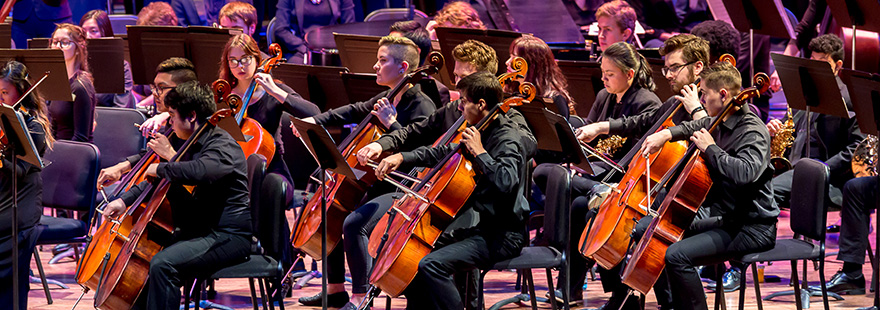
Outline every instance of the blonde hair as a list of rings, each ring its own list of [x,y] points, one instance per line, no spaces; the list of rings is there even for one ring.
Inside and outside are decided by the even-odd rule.
[[[257,12],[254,6],[248,3],[238,1],[234,1],[228,3],[222,7],[219,13],[218,20],[223,17],[229,18],[231,20],[241,20],[246,26],[255,26],[257,19]]]
[[[156,2],[153,2],[143,8],[138,15],[137,25],[164,26],[178,26],[178,19],[169,3],[160,1]]]
[[[595,13],[596,18],[603,17],[608,17],[614,19],[621,31],[628,29],[632,30],[633,34],[626,40],[631,40],[634,35],[637,16],[635,11],[629,4],[622,0],[613,0],[615,1],[608,2],[600,6]]]
[[[486,29],[486,27],[480,19],[475,9],[468,3],[461,1],[453,1],[443,6],[443,7],[434,18],[434,21],[441,26],[448,22],[455,27],[475,29]]]
[[[497,72],[498,62],[496,51],[484,43],[474,40],[468,40],[454,47],[452,54],[455,61],[472,64],[478,71],[487,71],[494,74]]]
[[[385,36],[380,39],[379,44],[380,47],[385,46],[388,48],[390,56],[398,63],[405,62],[409,64],[407,72],[411,72],[417,68],[419,63],[419,48],[413,41],[405,37]]]

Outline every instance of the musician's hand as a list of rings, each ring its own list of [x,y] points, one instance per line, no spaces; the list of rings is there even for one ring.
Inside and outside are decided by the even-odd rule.
[[[651,154],[658,152],[666,142],[670,141],[672,137],[671,132],[667,129],[665,129],[650,135],[646,138],[640,150],[640,154],[645,157],[647,157]]]
[[[782,129],[783,125],[783,124],[780,120],[776,119],[771,119],[766,125],[771,137],[775,136],[777,132]]]
[[[376,160],[383,151],[382,146],[376,142],[371,142],[359,150],[356,155],[357,159],[360,164],[365,166],[368,162],[372,160]]]
[[[151,163],[147,168],[144,175],[152,177],[157,177],[157,170],[159,163]]]
[[[690,139],[697,147],[701,152],[705,152],[706,148],[711,145],[715,144],[714,140],[710,133],[704,128],[699,131],[695,132]]]
[[[380,98],[375,105],[374,103],[373,111],[371,111],[371,114],[377,117],[378,120],[382,123],[385,128],[390,128],[392,124],[396,122],[397,113],[396,109],[390,102],[387,98]]]
[[[775,69],[774,71],[770,77],[770,88],[771,92],[777,92],[781,89],[782,85],[778,75],[778,73]]]
[[[300,134],[293,124],[292,122],[290,125],[293,135],[299,138],[301,137]],[[300,119],[301,120],[309,123],[314,124],[316,123],[313,117],[309,117]]]
[[[153,133],[151,138],[154,138],[147,142],[147,146],[155,152],[158,156],[167,161],[171,159],[176,153],[166,136],[160,133]]]
[[[140,127],[141,132],[144,137],[149,137],[156,132],[165,125],[170,116],[169,112],[163,112],[146,120]]]
[[[123,161],[115,165],[102,169],[99,174],[97,184],[97,188],[100,189],[121,179],[122,175],[123,174],[131,170],[131,164],[127,161]]]
[[[397,169],[401,165],[403,161],[403,157],[400,153],[396,153],[385,158],[378,164],[375,170],[376,177],[380,180],[384,180],[384,177],[389,173]]]
[[[699,95],[699,88],[694,84],[684,85],[681,91],[681,95],[675,95],[674,98],[678,100],[683,104],[685,109],[689,113],[701,106]]]
[[[284,102],[284,100],[288,95],[288,93],[282,89],[276,84],[271,76],[265,73],[257,73],[254,75],[254,79],[268,94],[282,102]]]
[[[595,139],[598,136],[602,134],[607,134],[609,129],[609,122],[597,122],[580,127],[575,130],[575,134],[577,139],[585,143],[588,143]]]
[[[481,134],[476,128],[472,127],[466,127],[462,134],[462,138],[460,141],[467,149],[472,155],[477,156],[483,153],[486,153],[486,151],[483,147],[481,140]]]
[[[106,205],[103,210],[103,214],[107,219],[111,219],[116,218],[120,215],[125,212],[126,208],[125,204],[122,199],[116,199]]]

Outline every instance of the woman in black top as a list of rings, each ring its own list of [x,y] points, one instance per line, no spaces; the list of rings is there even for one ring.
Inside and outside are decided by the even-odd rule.
[[[55,134],[55,138],[60,139],[87,142],[91,142],[94,125],[95,105],[96,105],[95,92],[92,82],[92,77],[88,69],[88,62],[86,34],[80,26],[65,23],[59,24],[52,36],[50,47],[54,49],[60,49],[63,53],[69,81],[73,96],[73,101],[51,101],[48,106],[52,122],[52,130]]]
[[[19,253],[19,262],[20,308],[24,310],[27,304],[28,280],[28,270],[32,249],[23,244],[35,225],[39,222],[41,211],[42,180],[40,175],[41,169],[19,159],[14,176],[17,180]],[[13,174],[12,154],[5,152],[0,157],[0,213],[0,304],[12,305],[12,241],[11,236],[13,193]],[[28,114],[24,115],[25,123],[30,132],[32,140],[41,156],[54,141],[43,101],[36,91],[20,102]],[[0,103],[7,105],[14,105],[31,86],[27,78],[28,74],[27,69],[23,64],[16,61],[9,61],[0,68]]]
[[[102,93],[96,94],[97,104],[101,106],[129,108],[134,108],[136,102],[132,92],[133,84],[130,62],[123,60],[124,70],[123,74],[124,82],[124,92],[118,94],[112,93]],[[112,38],[114,36],[110,21],[106,11],[100,10],[93,10],[86,13],[81,19],[80,24],[89,39],[108,37]]]
[[[315,104],[305,100],[289,87],[283,84],[276,84],[269,74],[255,72],[263,59],[257,44],[252,37],[246,34],[239,34],[230,39],[227,43],[222,56],[219,77],[229,82],[233,87],[233,92],[244,99],[245,94],[252,81],[256,81],[257,85],[248,105],[247,115],[261,124],[266,131],[274,137],[276,145],[276,151],[272,161],[268,167],[269,171],[278,172],[290,179],[289,173],[283,159],[283,147],[280,143],[281,139],[279,130],[282,113],[286,111],[296,117],[302,118],[312,116],[321,112]]]
[[[308,51],[305,41],[305,35],[308,31],[322,26],[349,23],[355,22],[354,4],[353,0],[279,0],[276,5],[277,11],[275,21],[275,33],[269,35],[274,35],[283,48],[285,57],[289,63],[303,64],[305,55]]]
[[[525,59],[528,65],[528,71],[524,81],[532,83],[536,86],[541,96],[552,100],[560,115],[568,118],[574,109],[575,103],[567,91],[568,85],[567,80],[560,70],[549,46],[541,39],[531,35],[525,35],[513,41],[510,47],[510,57],[506,63],[508,72],[513,72],[511,68],[513,57],[521,57]],[[504,90],[509,93],[518,93],[518,83],[505,85],[509,88]]]

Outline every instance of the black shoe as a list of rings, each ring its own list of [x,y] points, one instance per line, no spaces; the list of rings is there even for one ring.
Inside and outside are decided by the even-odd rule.
[[[337,308],[341,308],[349,303],[349,296],[347,292],[343,291],[343,292],[334,293],[328,295],[328,307]],[[301,304],[307,306],[322,306],[322,293],[320,292],[315,295],[304,297],[299,298],[298,301]]]
[[[839,233],[840,231],[840,226],[837,224],[831,224],[833,225],[828,225],[826,228],[826,232],[831,233]]]
[[[573,292],[569,294],[569,306],[575,306],[583,300],[583,291],[579,291],[577,292]],[[562,304],[564,302],[563,297],[561,290],[556,289],[555,292],[555,296],[558,304]],[[546,298],[550,299],[550,292],[548,291],[545,295]]]
[[[722,281],[723,287],[725,292],[732,292],[737,290],[740,288],[741,276],[741,270],[738,268],[732,268],[727,271],[723,274]],[[713,292],[715,291],[716,285],[715,281],[708,281],[707,289]]]
[[[839,270],[826,284],[827,291],[842,295],[846,294],[851,295],[861,295],[865,294],[865,279],[864,274],[854,278]],[[821,291],[821,287],[810,287],[817,291]]]

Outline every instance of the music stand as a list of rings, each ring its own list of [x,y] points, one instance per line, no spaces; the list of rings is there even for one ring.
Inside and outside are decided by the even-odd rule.
[[[587,157],[583,150],[579,146],[579,142],[576,138],[570,124],[560,115],[541,107],[531,106],[521,106],[516,109],[521,112],[525,118],[537,141],[537,149],[559,152],[565,155],[564,162],[568,162],[589,174],[593,174],[593,170]]]
[[[366,173],[361,171],[360,175],[356,177],[355,173],[342,156],[332,138],[323,126],[303,121],[294,117],[289,117],[295,129],[300,133],[300,138],[318,164],[321,171],[321,187],[326,183],[327,169],[353,179],[358,179]],[[326,212],[327,202],[327,192],[322,190],[321,205],[322,247],[322,274],[326,276],[322,276],[322,308],[327,309],[327,238]]]
[[[877,136],[880,135],[877,125],[880,121],[880,75],[858,71],[843,69],[840,73],[848,88],[859,125],[859,129],[864,133]],[[859,308],[859,310],[875,310],[880,309],[880,291],[877,286],[880,281],[876,280],[872,281],[875,294],[872,307]],[[875,266],[873,273],[873,279],[880,279],[880,267]],[[878,195],[875,208],[880,210],[880,195]],[[880,257],[880,246],[875,249],[875,258]],[[875,233],[876,244],[880,244],[880,233]],[[880,227],[880,215],[876,219],[875,227]]]
[[[599,91],[604,88],[600,64],[594,61],[569,61],[561,60],[556,63],[568,81],[568,89],[569,93],[575,102],[575,109],[578,115],[588,115]]]
[[[667,81],[665,76],[662,72],[662,68],[666,65],[662,59],[652,58],[646,58],[652,69],[652,76],[655,83],[655,89],[654,91],[657,96],[663,100],[662,98],[669,98],[676,94],[673,92],[672,87]]]
[[[274,77],[282,81],[297,92],[304,99],[315,103],[322,111],[343,106],[352,102],[348,97],[347,93],[338,90],[346,88],[341,76],[341,74],[350,72],[344,67],[303,65],[284,63],[275,68],[272,73]]]
[[[11,29],[11,23],[7,22],[5,23],[0,23],[0,48],[7,49],[12,48]]]
[[[8,142],[7,148],[14,154],[11,159],[12,163],[12,176],[16,175],[17,166],[18,160],[23,160],[37,167],[43,168],[43,163],[31,137],[30,133],[20,112],[15,111],[11,106],[4,105],[0,105],[0,127],[6,135]],[[13,249],[12,253],[13,277],[13,309],[19,309],[19,287],[18,244],[18,223],[17,218],[18,212],[17,177],[12,177],[13,191],[12,220],[12,231]]]
[[[442,27],[437,27],[435,29],[445,61],[444,67],[448,72],[450,77],[454,77],[454,59],[452,56],[453,49],[458,45],[466,41],[471,39],[479,41],[491,47],[495,50],[499,64],[496,76],[506,72],[506,67],[501,64],[509,58],[509,48],[513,41],[523,35],[522,33],[510,31],[498,30],[488,30]]]
[[[387,87],[376,84],[376,74],[341,73],[341,76],[350,102],[357,102],[366,101],[377,95],[379,93],[388,89]]]
[[[120,38],[110,37],[104,38],[88,39],[87,44],[89,66],[94,82],[95,93],[112,93],[117,94],[125,92],[124,75],[124,40]]]
[[[353,73],[375,73],[373,67],[379,47],[380,36],[375,36],[337,33],[333,33],[336,44],[339,54],[342,66],[346,67]]]
[[[201,83],[208,84],[212,83],[219,69],[223,48],[229,39],[241,30],[194,26],[190,27],[166,26],[127,26],[131,59],[141,59],[142,61],[131,62],[134,83],[147,85],[152,83],[156,67],[163,61],[172,57],[183,57],[191,60]]]
[[[24,64],[28,69],[31,74],[30,78],[34,83],[41,77],[41,73],[50,72],[49,76],[46,81],[38,86],[37,90],[45,100],[72,101],[73,98],[63,54],[61,50],[51,49],[0,49],[0,60],[15,60]]]
[[[880,32],[880,20],[867,17],[874,16],[875,18],[880,15],[880,2],[873,0],[849,0],[845,1],[827,1],[832,15],[840,26],[844,28],[851,28],[853,40],[852,39],[851,65],[851,69],[855,69],[857,26],[861,30],[876,32]]]
[[[755,75],[754,62],[754,33],[767,35],[773,37],[791,39],[795,38],[794,28],[780,0],[722,0],[720,4],[708,0],[708,5],[713,15],[716,20],[723,20],[734,26],[739,32],[749,32],[749,37],[750,77]]]

